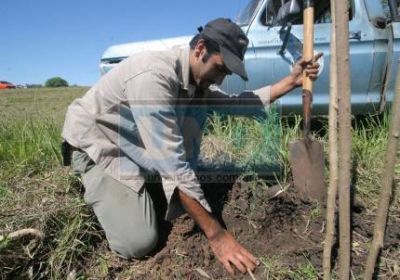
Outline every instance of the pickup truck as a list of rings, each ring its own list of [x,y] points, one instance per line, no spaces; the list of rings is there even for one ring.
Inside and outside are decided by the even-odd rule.
[[[395,79],[397,68],[397,61],[400,55],[400,25],[399,6],[400,0],[349,0],[349,40],[351,79],[351,89],[352,113],[356,115],[362,114],[382,112],[393,99]],[[288,74],[292,64],[301,57],[303,32],[301,8],[298,12],[289,9],[295,4],[302,4],[300,0],[249,0],[248,4],[239,14],[236,19],[236,23],[242,27],[250,41],[245,57],[246,67],[250,81],[245,82],[236,75],[227,76],[220,88],[229,94],[233,94],[248,90],[252,90],[272,83],[282,78]],[[324,115],[328,113],[329,93],[329,77],[331,18],[330,7],[330,1],[322,0],[315,3],[314,50],[325,54],[320,62],[321,66],[320,75],[314,86],[313,114]],[[162,50],[177,45],[187,45],[193,35],[172,38],[116,45],[110,46],[103,54],[100,65],[101,73],[104,74],[119,62],[130,55],[147,50]],[[280,99],[279,104],[281,114],[286,115],[292,113],[301,114],[301,90],[296,91]]]

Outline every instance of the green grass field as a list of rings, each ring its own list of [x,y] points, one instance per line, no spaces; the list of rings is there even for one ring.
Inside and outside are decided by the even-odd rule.
[[[6,239],[0,242],[0,268],[2,277],[13,279],[23,277],[63,279],[74,269],[78,275],[96,274],[100,276],[107,274],[107,267],[103,265],[107,260],[98,253],[97,245],[104,237],[89,209],[84,205],[78,179],[69,174],[69,169],[61,166],[61,157],[59,149],[61,139],[60,135],[66,108],[72,100],[84,94],[87,88],[73,88],[45,89],[24,89],[0,91],[0,236],[24,228],[35,228],[41,230],[46,236],[38,247],[30,243],[13,244]],[[290,174],[287,145],[299,135],[299,118],[290,121],[274,117],[265,123],[229,117],[225,118],[216,116],[210,120],[203,147],[207,156],[213,158],[222,150],[233,162],[251,162],[257,160],[262,162],[277,161],[283,168],[279,178],[282,182],[289,180]],[[388,116],[373,117],[355,123],[353,133],[353,154],[355,186],[358,196],[368,207],[369,211],[373,211],[376,206],[380,183],[379,177],[383,164],[382,160],[387,139]],[[393,201],[392,208],[398,212],[400,201],[398,194]],[[326,147],[327,134],[319,137]],[[396,165],[397,177],[400,172],[400,166]]]

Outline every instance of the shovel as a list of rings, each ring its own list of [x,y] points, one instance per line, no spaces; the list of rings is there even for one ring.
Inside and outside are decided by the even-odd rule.
[[[324,173],[324,161],[323,148],[321,143],[311,138],[310,133],[311,116],[312,94],[312,82],[309,77],[303,76],[303,83],[302,97],[303,105],[303,139],[300,139],[290,144],[290,158],[291,162],[294,186],[305,199],[317,200],[322,203],[326,200],[326,193]],[[314,4],[312,0],[304,0],[304,31],[303,56],[307,61],[313,58]]]

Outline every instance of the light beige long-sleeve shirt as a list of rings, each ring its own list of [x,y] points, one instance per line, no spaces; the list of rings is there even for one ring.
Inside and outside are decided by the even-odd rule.
[[[189,63],[189,47],[177,48],[161,52],[148,52],[135,55],[126,59],[101,78],[83,97],[75,100],[68,108],[62,133],[62,137],[73,146],[86,152],[93,161],[112,177],[138,192],[144,185],[146,172],[155,172],[161,176],[163,188],[169,205],[166,219],[173,219],[183,212],[180,203],[173,195],[176,187],[198,202],[207,210],[212,211],[205,198],[194,169],[195,162],[199,153],[202,131],[207,115],[207,111],[211,108],[229,113],[240,114],[238,108],[247,104],[261,107],[268,106],[270,98],[270,87],[265,87],[255,91],[233,96],[228,95],[213,87],[203,91],[198,91],[195,86],[189,83],[190,70]]]

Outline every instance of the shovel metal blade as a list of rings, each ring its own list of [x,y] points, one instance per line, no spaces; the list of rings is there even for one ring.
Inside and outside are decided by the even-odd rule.
[[[290,155],[294,185],[294,186],[305,197],[312,200],[317,200],[322,203],[324,203],[326,199],[326,191],[324,173],[324,159],[323,148],[320,142],[310,139],[307,140],[301,139],[290,144]]]

